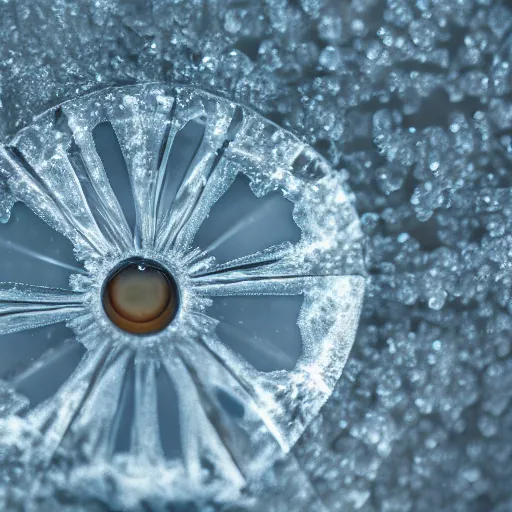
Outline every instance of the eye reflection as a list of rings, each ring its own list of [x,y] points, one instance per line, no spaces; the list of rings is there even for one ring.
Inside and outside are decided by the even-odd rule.
[[[176,283],[170,274],[161,267],[155,263],[142,260],[132,260],[114,271],[111,276],[107,279],[103,294],[103,303],[106,314],[115,325],[126,331],[137,334],[145,334],[162,330],[172,321],[176,314],[178,306],[178,296]]]

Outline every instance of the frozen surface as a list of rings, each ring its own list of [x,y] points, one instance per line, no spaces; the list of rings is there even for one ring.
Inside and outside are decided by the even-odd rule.
[[[1,2],[0,123],[4,134],[13,134],[48,107],[106,85],[149,81],[186,82],[223,92],[227,97],[251,106],[294,131],[322,152],[340,173],[347,174],[368,241],[366,253],[371,282],[367,289],[359,333],[340,384],[292,453],[329,511],[508,512],[512,509],[511,381],[511,214],[512,66],[511,7],[507,0],[297,0],[225,1],[206,0],[100,1],[15,1]],[[290,481],[305,489],[290,465],[271,504],[284,500],[281,510],[313,510]],[[0,194],[2,213],[10,208],[11,198]]]
[[[96,500],[111,508],[137,509],[146,503],[153,507],[252,506],[266,471],[285,458],[333,390],[346,361],[356,333],[365,282],[360,225],[341,176],[304,142],[247,108],[192,87],[147,84],[106,89],[62,104],[39,116],[0,149],[0,179],[31,221],[13,216],[5,225],[5,247],[22,249],[4,254],[6,276],[20,253],[32,260],[31,272],[11,271],[20,282],[0,282],[0,335],[6,337],[1,400],[0,443],[4,451],[19,450],[10,460],[0,460],[0,469],[5,475],[22,463],[26,469],[3,482],[4,507],[26,506],[36,508],[47,497],[65,492],[73,502]],[[140,336],[119,330],[107,317],[102,304],[104,281],[121,262],[137,257],[154,261],[169,271],[179,287],[180,306],[175,319],[161,332]],[[14,335],[42,336],[42,329],[55,325],[68,328],[48,335],[47,348],[30,354],[15,347]],[[50,226],[61,246],[29,236],[29,249],[23,243],[37,218],[26,210],[27,206]],[[76,262],[38,252],[65,252],[65,238],[72,242]],[[56,276],[68,275],[69,285],[50,288],[49,264]],[[49,383],[47,368],[52,367],[62,378],[61,386]],[[83,349],[80,359],[73,356],[72,344]],[[19,236],[18,246],[7,238]]]

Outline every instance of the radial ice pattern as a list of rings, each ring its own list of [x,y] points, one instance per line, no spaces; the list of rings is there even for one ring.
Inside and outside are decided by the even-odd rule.
[[[3,228],[4,259],[16,261],[0,277],[20,283],[0,283],[0,350],[8,354],[13,347],[30,347],[0,369],[0,443],[19,446],[25,458],[52,472],[59,454],[66,453],[66,489],[124,508],[139,502],[240,502],[248,485],[289,450],[328,397],[342,371],[356,332],[364,286],[359,224],[341,178],[305,143],[247,108],[193,88],[152,84],[104,90],[64,104],[41,115],[0,150],[0,171],[7,204],[17,201],[11,217],[29,218],[16,230],[9,221]],[[171,272],[180,290],[180,308],[173,322],[161,332],[139,336],[120,330],[106,317],[101,300],[105,279],[120,262],[139,257],[154,261]],[[39,221],[43,242],[29,231]],[[77,367],[58,381],[65,364]],[[69,288],[49,268],[64,272]],[[31,482],[30,494],[35,496],[41,483]],[[289,348],[296,331],[300,346]],[[76,260],[72,257],[66,239],[71,242]],[[44,392],[51,380],[55,389]]]

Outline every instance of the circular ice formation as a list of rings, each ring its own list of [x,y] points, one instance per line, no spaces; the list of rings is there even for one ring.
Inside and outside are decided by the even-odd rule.
[[[52,339],[51,349],[2,373],[1,392],[6,401],[0,431],[17,440],[21,452],[35,451],[30,458],[56,472],[65,471],[53,463],[57,453],[67,453],[67,493],[81,493],[121,509],[137,503],[240,502],[251,484],[288,452],[331,393],[347,359],[357,327],[365,282],[358,218],[350,202],[342,176],[301,140],[245,107],[194,88],[149,84],[103,90],[65,103],[41,115],[0,150],[1,182],[23,206],[16,205],[5,232],[18,234],[41,222],[29,209],[45,222],[38,229],[48,233],[47,242],[36,246],[33,238],[20,236],[3,258],[18,258],[7,282],[0,283],[0,335]],[[173,319],[142,335],[111,320],[104,307],[105,282],[113,311],[133,324],[152,321],[164,312],[174,296],[159,269],[165,269],[179,287],[179,308],[172,307]],[[133,270],[116,273],[125,261],[154,261],[153,285],[159,289],[152,303],[135,304],[128,298],[132,284],[141,292],[145,286]],[[74,352],[83,354],[75,369],[44,395],[48,367],[56,362],[60,374]],[[15,435],[26,430],[39,433],[37,443]],[[72,244],[76,260],[66,252],[67,240]],[[25,419],[14,420],[22,411]]]

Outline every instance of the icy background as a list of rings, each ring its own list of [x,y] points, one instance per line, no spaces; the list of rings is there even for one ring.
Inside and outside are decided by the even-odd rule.
[[[367,236],[367,265],[371,275],[359,335],[337,391],[294,451],[330,511],[476,511],[509,512],[512,508],[512,411],[509,406],[512,390],[511,329],[511,221],[512,103],[512,8],[506,1],[472,0],[353,0],[280,0],[86,1],[0,0],[0,131],[8,135],[30,122],[32,116],[57,103],[103,86],[152,80],[185,82],[217,91],[246,104],[304,137],[349,177]]]

